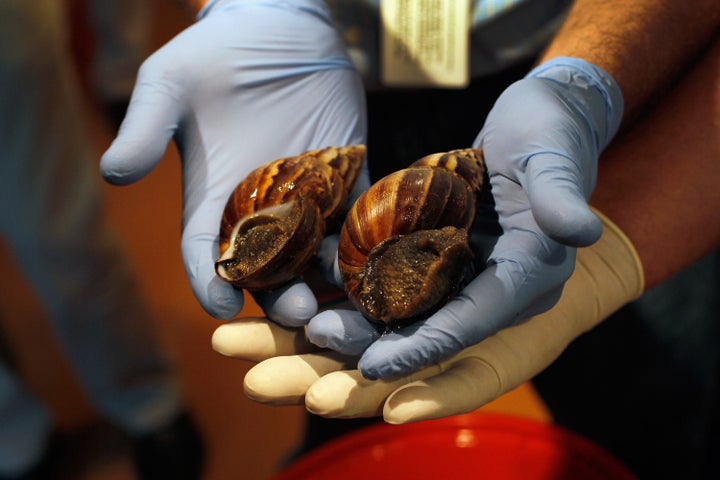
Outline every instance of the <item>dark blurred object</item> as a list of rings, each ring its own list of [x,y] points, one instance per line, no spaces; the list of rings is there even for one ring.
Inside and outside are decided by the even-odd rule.
[[[73,480],[101,466],[120,461],[128,456],[130,451],[129,439],[121,430],[104,421],[98,421],[85,426],[67,431],[56,430],[48,437],[44,452],[40,460],[31,470],[17,476],[0,476],[0,480]]]
[[[55,431],[50,435],[42,458],[31,470],[18,476],[0,476],[0,480],[74,480],[89,472],[96,472],[110,464],[123,461],[132,464],[139,479],[144,480],[174,479],[181,480],[196,480],[200,478],[204,463],[204,451],[201,437],[192,420],[188,414],[182,413],[167,427],[137,438],[130,438],[120,429],[104,421],[99,421],[83,427],[69,431]]]
[[[89,92],[94,96],[100,110],[104,115],[114,135],[117,132],[126,112],[129,101],[130,90],[126,92],[128,98],[103,98],[97,90],[97,79],[93,77],[93,63],[96,59],[97,51],[100,46],[97,32],[92,20],[91,3],[87,0],[66,0],[68,4],[67,13],[69,26],[69,45],[79,78],[84,91]]]
[[[129,102],[129,98],[128,100],[121,100],[109,102],[103,102],[101,106],[102,111],[113,130],[113,133],[117,132],[125,116]]]
[[[3,474],[29,478],[77,479],[76,468],[110,465],[102,458],[115,455],[119,445],[124,445],[124,462],[130,464],[130,435],[164,426],[183,411],[183,401],[174,366],[157,335],[155,321],[120,238],[105,215],[90,122],[85,118],[86,100],[67,41],[73,29],[63,3],[52,0],[18,1],[0,2],[0,29],[4,41],[0,43],[0,127],[2,198],[0,202],[0,233],[36,295],[33,299],[43,309],[70,367],[97,415],[123,431],[121,443],[109,445],[97,440],[86,441],[84,432],[52,433],[60,426],[47,401],[29,382],[30,378],[12,358],[12,348],[22,348],[25,356],[33,356],[40,348],[33,342],[12,345],[8,336],[6,346],[0,345],[0,466]],[[197,431],[173,426],[168,431],[187,432],[172,446],[187,446],[182,452],[157,458],[188,461],[182,466],[191,474],[198,471],[202,456]],[[93,0],[113,10],[104,16],[105,24],[114,22],[113,11],[130,6],[130,1]],[[147,436],[145,451],[159,441]],[[130,96],[123,91],[113,99]],[[116,70],[108,67],[102,73]]]
[[[201,437],[189,415],[183,413],[167,427],[158,431],[133,439],[132,444],[133,460],[140,479],[145,480],[165,479],[182,480],[199,479],[201,474],[204,458],[204,451]]]

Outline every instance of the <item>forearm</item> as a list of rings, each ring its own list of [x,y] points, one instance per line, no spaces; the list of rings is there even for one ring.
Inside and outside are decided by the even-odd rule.
[[[679,2],[675,0],[576,0],[563,27],[541,57],[541,62],[560,56],[578,57],[599,66],[609,72],[619,84],[625,98],[625,118],[633,117],[641,106],[659,90],[666,86],[712,37],[720,25],[720,3],[716,0],[698,0],[691,2]]]
[[[718,39],[701,62],[684,77],[682,81],[667,99],[639,125],[612,145],[600,160],[598,183],[591,202],[612,219],[628,236],[636,247],[644,268],[647,287],[652,287],[706,254],[720,246],[720,224],[717,213],[720,208],[720,172],[718,168],[720,127],[720,39]]]

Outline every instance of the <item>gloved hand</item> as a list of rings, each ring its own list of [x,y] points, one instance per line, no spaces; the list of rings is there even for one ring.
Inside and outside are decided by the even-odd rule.
[[[598,242],[578,251],[576,268],[554,308],[517,325],[505,329],[448,359],[404,377],[374,381],[364,378],[358,370],[352,368],[352,359],[333,352],[319,352],[303,339],[303,330],[288,330],[249,318],[219,327],[212,338],[215,351],[235,357],[259,362],[245,376],[245,390],[249,397],[263,403],[277,405],[304,404],[310,412],[326,417],[343,418],[382,416],[388,423],[404,423],[465,413],[480,407],[529,380],[553,362],[576,337],[592,328],[612,313],[642,293],[644,284],[642,265],[629,239],[608,219],[601,215],[605,229]]]
[[[243,293],[216,277],[214,262],[218,255],[218,235],[222,211],[232,189],[253,169],[266,162],[319,147],[364,143],[366,135],[364,94],[361,82],[332,24],[329,12],[320,0],[284,2],[221,0],[211,2],[199,13],[197,22],[178,35],[149,58],[141,67],[128,111],[117,137],[101,160],[101,171],[106,180],[115,184],[127,184],[138,180],[151,171],[161,158],[172,136],[182,157],[183,179],[182,255],[192,288],[201,305],[213,316],[226,319],[236,315],[243,307]],[[269,318],[291,325],[304,324],[317,312],[317,302],[306,284],[298,282],[267,295],[258,295],[256,299]],[[356,185],[357,192],[368,187],[366,166]]]
[[[444,307],[428,318],[394,332],[381,334],[354,310],[332,310],[321,313],[309,322],[308,338],[317,345],[353,355],[363,353],[358,365],[366,378],[373,379],[407,375],[420,368],[435,363],[479,342],[498,331],[550,308],[556,303],[575,263],[575,247],[592,244],[601,234],[600,222],[589,210],[587,203],[595,184],[598,156],[617,131],[622,117],[623,101],[619,87],[607,73],[583,60],[568,58],[556,58],[536,68],[525,78],[512,85],[499,97],[474,145],[483,148],[491,186],[487,202],[480,207],[471,235],[471,246],[485,269]]]

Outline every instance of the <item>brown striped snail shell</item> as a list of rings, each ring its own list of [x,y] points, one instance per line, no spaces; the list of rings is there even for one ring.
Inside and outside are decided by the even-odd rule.
[[[485,171],[484,161],[481,149],[463,149],[429,155],[413,163],[410,167],[390,174],[377,182],[361,195],[350,210],[341,230],[338,254],[338,263],[348,297],[366,318],[392,325],[404,324],[431,314],[457,293],[465,271],[472,258],[467,233],[473,222],[479,197],[483,187]]]
[[[317,252],[328,221],[335,219],[342,213],[360,171],[366,150],[364,144],[313,150],[298,155],[269,162],[253,171],[239,183],[229,198],[223,213],[219,243],[220,255],[215,264],[217,275],[238,287],[256,291],[276,288],[300,274],[309,261]]]

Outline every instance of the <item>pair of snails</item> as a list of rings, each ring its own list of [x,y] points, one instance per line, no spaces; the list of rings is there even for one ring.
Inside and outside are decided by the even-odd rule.
[[[338,263],[348,297],[366,318],[392,325],[401,325],[426,316],[439,308],[458,291],[466,269],[472,258],[468,237],[484,182],[485,168],[482,151],[478,149],[463,149],[429,155],[379,180],[360,196],[347,213],[341,228],[338,250]],[[230,197],[224,212],[220,232],[220,256],[216,263],[217,275],[239,287],[251,290],[269,290],[281,285],[300,274],[317,252],[329,222],[340,220],[366,154],[366,148],[361,145],[314,150],[265,164],[249,174],[236,188]]]

